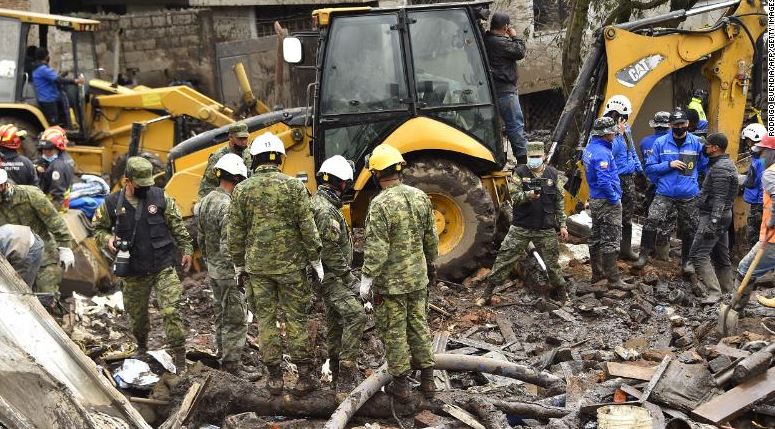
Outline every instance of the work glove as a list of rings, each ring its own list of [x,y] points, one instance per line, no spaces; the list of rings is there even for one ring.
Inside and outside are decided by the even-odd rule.
[[[319,280],[322,282],[324,275],[324,270],[323,265],[321,260],[317,260],[311,264]]]
[[[374,279],[366,276],[362,276],[359,289],[359,293],[360,297],[363,302],[369,302],[371,297],[371,287]]]
[[[428,263],[427,264],[427,275],[429,283],[428,284],[428,288],[435,286],[436,282],[437,274],[436,265],[432,262]]]
[[[59,255],[59,264],[63,267],[65,271],[74,266],[74,255],[71,249],[66,247],[58,247]]]
[[[235,272],[235,276],[234,278],[237,285],[240,291],[244,293],[246,280],[247,280],[247,273],[244,268],[245,267],[239,266],[234,267]]]

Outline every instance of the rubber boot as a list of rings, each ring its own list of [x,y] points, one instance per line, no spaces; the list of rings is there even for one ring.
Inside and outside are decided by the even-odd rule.
[[[284,382],[283,379],[283,374],[280,364],[276,365],[267,365],[268,376],[266,383],[266,387],[270,394],[276,396],[282,394]]]
[[[137,347],[136,356],[141,356],[147,353],[148,349],[147,348],[147,338],[138,338],[137,341]]]
[[[733,271],[731,267],[724,267],[716,270],[716,275],[722,292],[725,293],[735,292],[734,283],[733,279],[734,277]]]
[[[670,245],[669,240],[664,243],[657,243],[655,247],[654,256],[655,254],[655,259],[660,261],[667,262],[670,260]]]
[[[385,392],[390,395],[399,402],[404,403],[410,402],[411,396],[411,389],[408,378],[408,370],[406,373],[393,377],[393,381],[389,385],[385,387]]]
[[[689,277],[695,275],[695,268],[691,262],[689,258],[689,254],[692,246],[693,240],[693,236],[686,234],[682,235],[681,258],[681,267],[683,275]]]
[[[357,367],[355,362],[345,360],[340,362],[338,366],[338,379],[336,385],[336,396],[337,402],[342,402],[357,386]]]
[[[293,395],[297,397],[302,397],[319,388],[319,381],[315,374],[313,365],[305,362],[306,363],[297,363],[298,373],[298,378],[296,384],[292,390]]]
[[[592,276],[590,280],[590,284],[594,284],[604,279],[605,279],[602,262],[602,256],[596,249],[590,248],[590,264],[592,272]]]
[[[434,378],[434,371],[433,367],[421,369],[420,374],[420,389],[426,399],[431,399],[435,396],[436,388]]]
[[[490,305],[492,297],[495,287],[495,283],[489,280],[485,280],[485,289],[482,294],[480,298],[477,299],[476,304],[477,306],[481,307],[486,305]]]
[[[331,372],[331,382],[332,386],[336,386],[340,375],[340,368],[341,364],[338,358],[329,358],[329,368]]]
[[[172,349],[172,354],[173,362],[176,368],[177,374],[180,374],[186,371],[186,351],[184,346],[180,347],[176,347]]]
[[[621,279],[618,267],[616,263],[617,261],[618,253],[605,253],[603,256],[603,265],[605,274],[608,281],[608,285],[609,289],[625,289],[627,286]]]
[[[696,271],[704,286],[705,297],[700,302],[706,305],[711,305],[717,303],[721,298],[722,291],[714,270],[709,261],[707,261],[700,264],[696,267]]]
[[[518,165],[523,165],[527,164],[527,156],[525,155],[521,155],[523,156],[515,156],[517,164]]]
[[[748,286],[736,304],[733,309],[739,313],[743,311],[749,302],[753,292],[756,287],[756,279],[751,276]],[[741,283],[744,277],[738,273],[735,282],[734,286],[735,294]]]
[[[637,261],[632,264],[632,267],[636,269],[640,269],[644,268],[647,264],[649,260],[650,254],[652,253],[655,246],[656,232],[644,229],[642,232],[640,247],[640,253]]]
[[[251,372],[245,371],[239,361],[231,361],[229,362],[223,362],[221,366],[222,370],[242,379],[253,382],[256,381],[260,378],[260,374],[256,372]]]
[[[632,250],[631,244],[632,236],[632,225],[628,224],[623,226],[622,231],[622,238],[620,244],[620,248],[619,259],[626,261],[635,261],[639,259],[638,255],[635,254]]]

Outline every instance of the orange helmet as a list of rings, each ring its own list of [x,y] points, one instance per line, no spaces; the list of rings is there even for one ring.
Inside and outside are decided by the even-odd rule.
[[[46,129],[41,133],[38,146],[38,149],[50,149],[55,148],[61,150],[65,150],[68,143],[66,132],[61,126],[53,126]]]
[[[21,140],[25,138],[27,134],[26,131],[18,129],[15,125],[11,124],[8,124],[0,126],[0,147],[4,147],[6,148],[15,150],[19,148],[21,143]]]

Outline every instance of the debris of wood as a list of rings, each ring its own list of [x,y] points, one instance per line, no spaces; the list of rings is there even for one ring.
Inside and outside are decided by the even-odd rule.
[[[660,380],[664,373],[671,360],[671,356],[665,356],[663,360],[656,370],[645,389],[643,390],[643,394],[640,400],[644,402],[647,401],[652,391],[656,385]]]
[[[433,310],[449,318],[453,315],[444,309],[432,303],[428,303],[428,307]]]
[[[480,341],[473,340],[467,338],[451,337],[450,340],[452,341],[466,346],[473,347],[483,350],[490,351],[495,351],[503,353],[507,357],[517,360],[521,360],[523,357],[513,353],[504,351],[504,348],[509,345],[508,343],[500,346]]]
[[[474,429],[488,429],[478,421],[473,415],[461,408],[455,405],[447,404],[442,404],[442,410],[451,416],[459,420]]]
[[[446,371],[434,370],[434,381],[437,390],[451,390],[452,387],[449,375]],[[443,331],[435,334],[433,341],[433,353],[442,353],[446,351],[448,340],[450,335],[448,331]]]
[[[764,401],[772,397],[775,392],[775,368],[771,368],[764,373],[754,377],[746,381],[723,394],[707,402],[692,410],[692,415],[704,421],[717,425],[723,422],[726,422],[744,412],[754,404]]]
[[[499,410],[491,403],[480,397],[474,397],[468,401],[468,407],[473,410],[478,417],[480,422],[488,429],[509,429],[511,428],[505,414]]]
[[[769,367],[772,361],[775,350],[775,342],[761,350],[752,354],[741,361],[736,365],[733,371],[733,379],[736,383],[740,383],[754,376],[765,372]]]
[[[576,321],[575,317],[566,311],[562,309],[557,309],[550,312],[554,315],[567,322],[576,322]]]
[[[512,344],[511,346],[507,347],[508,350],[518,343],[519,340],[513,330],[513,325],[504,314],[496,314],[495,320],[506,342]]]
[[[202,383],[194,382],[188,390],[178,410],[169,417],[159,428],[162,429],[181,429],[191,416],[193,411],[200,401],[201,395],[208,383],[210,378],[209,374]]]
[[[611,377],[617,377],[630,378],[639,380],[648,381],[653,377],[658,367],[659,366],[641,366],[633,364],[627,364],[615,362],[606,362],[606,373]]]

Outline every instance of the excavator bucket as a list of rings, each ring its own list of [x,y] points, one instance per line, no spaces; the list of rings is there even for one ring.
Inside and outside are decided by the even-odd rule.
[[[91,296],[109,287],[112,281],[111,265],[112,261],[107,254],[100,249],[94,238],[88,235],[92,224],[80,210],[69,210],[63,217],[76,244],[74,249],[75,261],[74,267],[64,272],[60,290],[63,296],[68,296],[74,291],[84,295]]]

